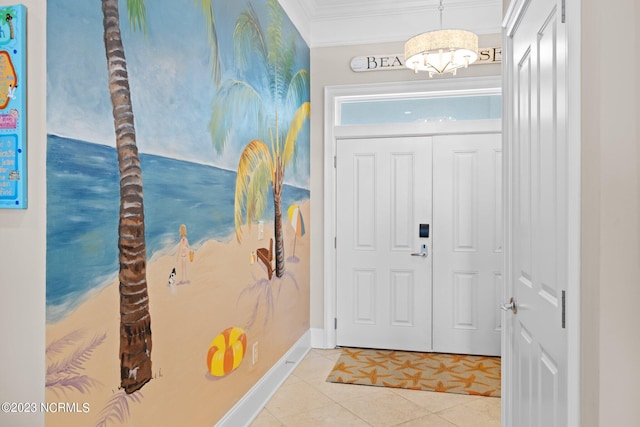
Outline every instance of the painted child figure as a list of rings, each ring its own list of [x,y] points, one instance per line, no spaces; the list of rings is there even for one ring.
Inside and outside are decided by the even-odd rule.
[[[179,229],[180,237],[180,241],[178,247],[177,255],[177,259],[179,262],[181,278],[178,284],[187,284],[191,282],[188,280],[187,265],[190,260],[190,255],[191,249],[187,237],[186,238],[187,232],[186,225],[182,224]]]

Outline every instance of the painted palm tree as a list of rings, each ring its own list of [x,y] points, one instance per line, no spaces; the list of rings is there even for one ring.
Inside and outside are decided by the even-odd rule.
[[[220,61],[217,35],[214,11],[212,4],[212,0],[200,0],[201,9],[207,25],[208,35],[208,39],[211,50],[210,54],[210,58],[212,69],[212,77],[216,87],[219,87],[221,74],[220,67]]]
[[[0,24],[5,24],[5,23],[9,26],[10,32],[10,39],[15,39],[15,33],[13,23],[12,21],[16,14],[16,10],[10,6],[8,7],[4,7],[0,8]]]
[[[120,177],[119,243],[120,347],[119,351],[121,387],[129,394],[138,390],[152,379],[152,365],[151,361],[152,339],[146,273],[146,253],[142,175],[134,125],[134,120],[125,54],[120,30],[118,0],[102,0],[105,51],[107,60],[110,90],[116,139],[116,145]],[[130,20],[134,29],[145,29],[145,9],[144,0],[126,0]]]
[[[235,193],[234,214],[236,239],[241,242],[242,228],[244,221],[249,225],[261,217],[266,207],[270,187],[273,196],[276,267],[276,276],[280,278],[284,273],[284,246],[281,203],[285,169],[296,159],[296,143],[298,136],[310,113],[310,104],[308,100],[309,74],[305,69],[295,70],[295,46],[293,36],[288,42],[283,39],[282,28],[282,10],[276,0],[267,0],[270,23],[265,33],[252,5],[238,17],[234,32],[234,45],[237,62],[245,80],[226,80],[220,86],[213,109],[210,129],[217,152],[222,153],[232,134],[233,122],[243,117],[248,117],[257,125],[256,138],[244,147],[238,164]]]

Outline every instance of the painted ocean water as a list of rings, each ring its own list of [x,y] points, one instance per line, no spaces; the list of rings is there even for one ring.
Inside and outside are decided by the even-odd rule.
[[[118,263],[117,233],[119,205],[119,177],[115,148],[48,134],[47,161],[47,279],[46,288],[47,322],[54,322],[60,319],[108,281],[117,277]],[[233,209],[236,172],[215,167],[141,153],[144,193],[145,229],[148,260],[176,246],[179,240],[179,225],[187,224],[189,242],[196,249],[208,239],[226,241],[232,237],[234,228]],[[285,185],[283,192],[283,219],[289,206],[309,199],[309,190]],[[273,218],[272,197],[264,217],[267,225]]]

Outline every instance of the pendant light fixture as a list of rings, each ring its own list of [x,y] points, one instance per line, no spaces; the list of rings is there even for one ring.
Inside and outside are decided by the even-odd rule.
[[[427,71],[429,75],[451,73],[455,75],[458,68],[467,67],[478,59],[478,40],[477,35],[469,31],[450,29],[442,29],[442,14],[444,9],[442,0],[440,0],[438,9],[440,13],[440,30],[427,32],[414,36],[405,43],[405,65],[416,72]]]

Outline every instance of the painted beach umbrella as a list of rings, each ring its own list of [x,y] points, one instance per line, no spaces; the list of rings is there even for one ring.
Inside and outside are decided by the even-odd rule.
[[[305,228],[303,218],[300,209],[298,205],[291,205],[288,210],[288,214],[290,222],[295,232],[294,237],[294,242],[293,255],[295,258],[295,246],[296,240],[298,236],[303,236],[305,233]]]

